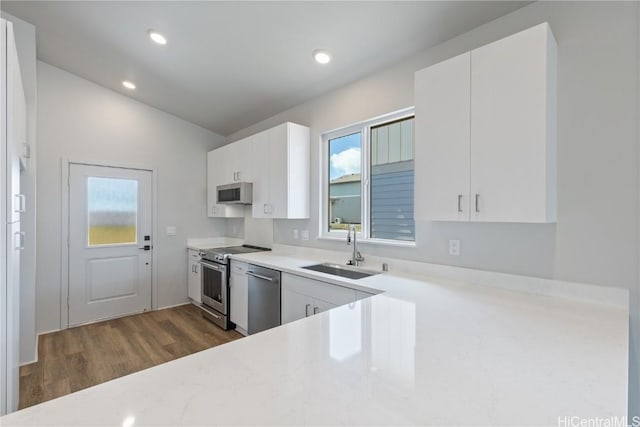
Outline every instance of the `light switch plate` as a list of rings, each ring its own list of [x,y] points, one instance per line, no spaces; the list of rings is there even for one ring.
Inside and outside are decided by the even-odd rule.
[[[299,238],[299,230],[297,229],[293,229],[293,238],[294,240],[298,240]]]
[[[460,240],[449,240],[449,255],[456,256],[460,256]]]
[[[167,226],[166,229],[166,235],[169,236],[175,236],[177,232],[177,230],[175,226]]]
[[[301,233],[301,240],[306,241],[310,240],[309,239],[309,231],[307,230],[302,230]]]

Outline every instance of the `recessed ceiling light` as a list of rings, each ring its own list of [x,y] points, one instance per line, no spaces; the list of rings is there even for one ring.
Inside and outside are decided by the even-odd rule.
[[[317,50],[313,52],[313,56],[316,61],[320,64],[326,64],[330,62],[331,60],[331,55],[327,52],[323,50]]]
[[[162,45],[166,45],[167,43],[167,39],[161,34],[154,30],[149,30],[148,33],[150,38],[156,43]]]
[[[130,81],[126,81],[126,80],[122,82],[122,85],[126,88],[132,90],[136,89],[136,85]]]

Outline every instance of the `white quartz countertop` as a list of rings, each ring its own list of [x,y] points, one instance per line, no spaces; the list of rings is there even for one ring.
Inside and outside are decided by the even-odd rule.
[[[558,425],[559,417],[604,418],[627,415],[628,347],[628,309],[550,296],[521,293],[493,287],[441,281],[409,279],[382,274],[359,280],[348,280],[306,270],[299,267],[320,261],[271,253],[254,253],[233,257],[241,260],[379,294],[338,308],[149,369],[2,417],[0,425],[131,425],[401,425]]]

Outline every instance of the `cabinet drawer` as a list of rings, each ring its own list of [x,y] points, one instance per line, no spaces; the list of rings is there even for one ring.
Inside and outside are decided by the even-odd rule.
[[[336,305],[343,305],[357,300],[355,290],[332,284],[286,273],[282,273],[282,285],[283,289],[290,290],[294,292],[310,296],[316,299],[321,300]]]

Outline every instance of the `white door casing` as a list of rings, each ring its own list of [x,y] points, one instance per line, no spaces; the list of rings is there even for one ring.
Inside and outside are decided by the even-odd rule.
[[[145,311],[151,309],[152,247],[152,171],[70,163],[69,168],[69,281],[68,303],[69,326]]]

